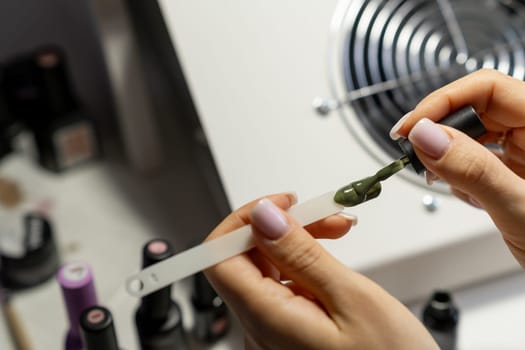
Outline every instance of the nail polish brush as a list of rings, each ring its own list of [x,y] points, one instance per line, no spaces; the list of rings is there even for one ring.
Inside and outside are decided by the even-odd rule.
[[[378,197],[381,192],[381,182],[403,169],[408,165],[412,166],[416,173],[421,174],[425,169],[424,165],[417,156],[413,146],[408,139],[403,139],[397,142],[403,154],[400,158],[381,169],[374,175],[352,182],[338,190],[334,197],[334,201],[346,207],[351,207],[362,203],[374,198]],[[460,130],[472,138],[476,139],[485,134],[486,130],[481,121],[480,118],[472,106],[466,106],[450,114],[438,123]]]

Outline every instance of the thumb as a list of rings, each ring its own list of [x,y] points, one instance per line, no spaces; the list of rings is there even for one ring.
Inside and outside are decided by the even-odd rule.
[[[520,191],[516,191],[523,186],[523,180],[511,170],[497,157],[481,144],[455,129],[437,124],[430,120],[425,118],[416,123],[409,133],[408,138],[415,147],[418,157],[425,165],[427,169],[454,187],[465,193],[487,210],[493,209],[498,211],[519,195]]]
[[[284,211],[276,206],[269,199],[262,199],[253,208],[250,215],[256,246],[278,269],[299,286],[314,296],[331,312],[337,305],[336,300],[344,300],[340,294],[345,288],[341,287],[342,281],[332,277],[350,273],[348,269],[331,255],[304,229],[290,216]]]

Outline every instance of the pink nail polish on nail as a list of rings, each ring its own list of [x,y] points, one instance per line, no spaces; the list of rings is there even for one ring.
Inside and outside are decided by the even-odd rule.
[[[424,152],[429,156],[435,159],[441,158],[445,153],[450,143],[450,139],[447,133],[442,128],[432,121],[426,118],[419,121],[411,130],[408,136],[409,141]]]
[[[251,223],[257,228],[259,232],[263,234],[267,239],[274,240],[278,239],[288,232],[289,228],[289,224],[282,212],[275,204],[268,199],[264,198],[257,203],[253,208],[250,214]]]

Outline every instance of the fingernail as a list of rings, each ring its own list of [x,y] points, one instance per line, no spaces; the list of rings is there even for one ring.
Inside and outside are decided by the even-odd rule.
[[[450,142],[448,134],[435,123],[427,118],[419,120],[411,130],[408,136],[410,142],[431,157],[435,159],[441,158],[445,153]]]
[[[407,112],[402,118],[400,118],[392,128],[389,133],[391,139],[393,140],[397,140],[402,137],[401,136],[398,132],[401,127],[404,123],[407,118],[412,114],[412,111]]]
[[[267,239],[274,240],[278,239],[288,232],[289,228],[288,221],[279,208],[272,202],[265,198],[257,203],[250,212],[250,216],[251,222]]]
[[[356,226],[358,224],[358,220],[357,216],[343,212],[341,212],[337,214],[337,215],[346,219],[352,222],[352,226]]]
[[[469,197],[468,200],[471,205],[479,209],[484,209],[482,205],[475,199],[473,197]]]
[[[290,203],[290,207],[291,206],[297,203],[297,193],[293,191],[288,191],[290,192],[286,192],[286,196],[288,197]]]
[[[425,177],[427,185],[431,185],[436,181],[440,179],[439,177],[432,172],[428,170],[426,170],[425,173]]]

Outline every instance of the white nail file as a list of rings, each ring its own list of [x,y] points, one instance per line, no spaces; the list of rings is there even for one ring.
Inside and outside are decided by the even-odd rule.
[[[214,240],[208,241],[146,268],[137,274],[129,277],[126,281],[126,288],[131,295],[139,297],[146,295],[175,282],[205,269],[231,257],[247,251],[254,247],[251,225],[246,225]],[[332,191],[289,208],[288,213],[304,226],[342,211],[344,207],[332,201],[336,192]]]

